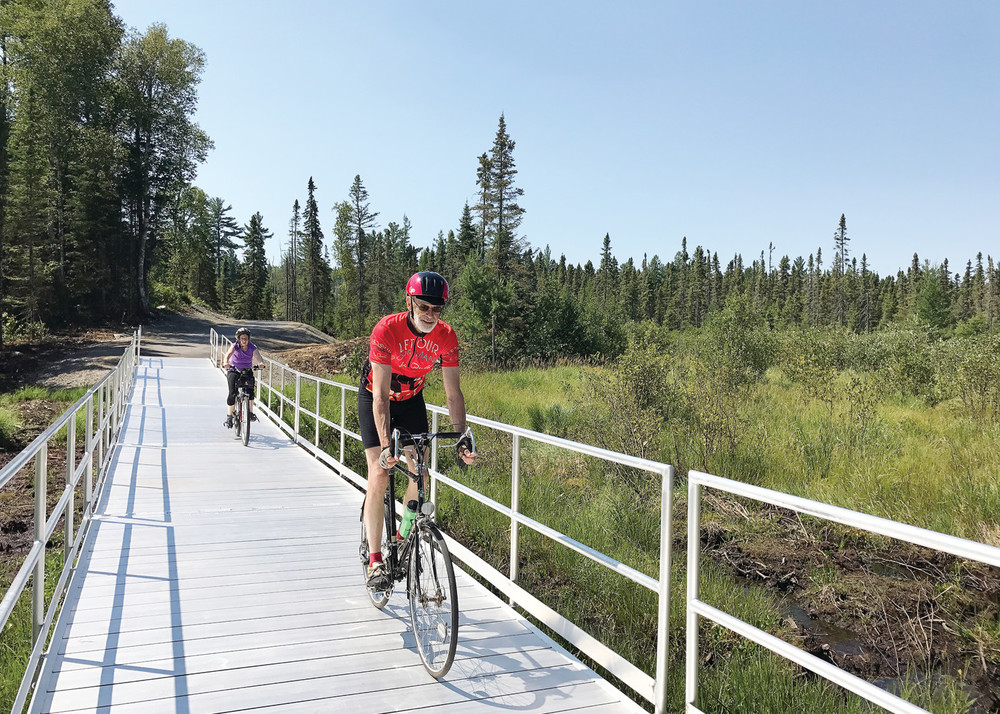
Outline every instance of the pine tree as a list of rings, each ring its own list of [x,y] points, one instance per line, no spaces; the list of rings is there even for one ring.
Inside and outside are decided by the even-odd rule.
[[[360,333],[363,321],[367,314],[367,306],[365,298],[367,273],[371,241],[371,233],[377,229],[376,219],[379,214],[371,209],[368,199],[368,193],[363,184],[360,175],[356,175],[349,192],[349,202],[350,209],[349,220],[354,263],[357,271],[357,329]]]
[[[236,317],[250,320],[271,319],[270,308],[270,291],[268,287],[268,269],[265,252],[265,241],[273,235],[264,227],[262,215],[257,211],[244,229],[244,258],[240,268],[240,277],[235,296]]]
[[[618,279],[618,266],[617,261],[611,251],[611,243],[609,234],[606,232],[602,246],[600,267],[598,271],[599,291],[601,300],[606,304],[610,298],[616,294]]]
[[[320,223],[318,206],[315,196],[316,186],[311,176],[307,184],[307,196],[303,218],[302,244],[304,281],[309,300],[308,321],[314,325],[321,316],[325,302],[327,285],[325,277],[328,273],[328,266],[325,262],[323,248],[323,234]]]
[[[481,245],[478,241],[476,232],[472,217],[472,213],[467,201],[463,208],[459,224],[458,234],[456,236],[458,244],[458,258],[463,263],[472,252],[476,252],[481,258],[483,255]]]
[[[298,294],[298,267],[301,236],[301,209],[297,199],[293,202],[292,215],[289,221],[289,246],[284,258],[284,271],[285,292],[284,296],[285,310],[285,320],[297,320],[301,317]]]
[[[517,172],[513,155],[515,143],[507,133],[504,115],[500,115],[498,129],[488,159],[487,183],[481,183],[482,192],[488,197],[488,208],[483,211],[484,221],[488,217],[493,219],[486,233],[489,244],[489,256],[491,264],[501,276],[507,276],[521,251],[521,243],[516,233],[525,211],[516,202],[523,193],[523,189],[516,187],[514,182]]]
[[[849,241],[846,228],[846,218],[843,213],[834,236],[835,250],[833,269],[833,279],[835,286],[835,319],[838,325],[847,325],[847,310],[846,261],[848,253],[847,245]]]

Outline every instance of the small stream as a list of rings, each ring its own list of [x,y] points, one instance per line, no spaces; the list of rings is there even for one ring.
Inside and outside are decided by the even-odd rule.
[[[811,615],[802,604],[795,600],[786,593],[775,598],[783,620],[791,620],[803,631],[819,641],[825,650],[828,646],[830,652],[838,657],[849,656],[859,656],[864,654],[864,642],[857,633]],[[877,686],[899,696],[907,677],[911,680],[921,682],[927,681],[928,675],[916,668],[903,672],[901,677],[887,677],[869,681]],[[987,696],[987,692],[965,684],[964,690],[970,699],[977,702],[969,711],[970,714],[988,714],[999,711],[1000,703]],[[932,683],[947,676],[956,676],[961,663],[940,665],[929,675]],[[775,594],[758,582],[742,578],[737,578],[744,587],[762,589],[773,596]]]

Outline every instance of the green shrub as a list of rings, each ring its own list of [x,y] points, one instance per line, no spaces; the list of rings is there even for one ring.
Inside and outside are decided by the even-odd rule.
[[[169,310],[174,311],[180,310],[186,306],[190,306],[192,301],[190,296],[174,287],[166,284],[151,280],[149,288],[150,295],[149,298],[152,305],[156,307],[164,307]]]
[[[26,321],[4,311],[2,315],[2,328],[4,341],[10,344],[39,341],[50,335],[46,325],[40,321]]]

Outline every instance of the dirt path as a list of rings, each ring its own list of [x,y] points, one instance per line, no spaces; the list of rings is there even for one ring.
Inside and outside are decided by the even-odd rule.
[[[265,352],[280,352],[284,350],[337,343],[335,339],[304,323],[279,321],[239,321],[197,306],[180,313],[167,313],[142,326],[141,355],[146,356],[171,357],[208,357],[210,346],[210,330],[214,329],[231,339],[238,326],[245,325],[251,329],[254,342]],[[116,365],[131,338],[131,333],[105,332],[92,333],[96,342],[83,347],[61,343],[35,348],[36,354],[25,357],[30,349],[22,350],[22,366],[10,385],[35,384],[52,388],[65,388],[92,385]]]

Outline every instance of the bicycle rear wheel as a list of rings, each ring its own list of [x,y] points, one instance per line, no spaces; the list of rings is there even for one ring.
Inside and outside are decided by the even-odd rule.
[[[359,548],[359,556],[361,564],[363,578],[367,585],[367,569],[369,562],[369,555],[370,551],[366,528],[364,522],[362,510],[361,531],[361,540]],[[365,586],[373,605],[380,610],[385,606],[392,592],[391,585],[386,591],[374,591]],[[388,563],[388,545],[384,533],[383,535],[382,550],[383,562]]]
[[[411,622],[418,650],[426,670],[435,678],[443,677],[449,670],[453,662],[457,646],[459,607],[454,569],[446,543],[437,528],[429,521],[418,525],[410,558],[409,591]]]
[[[239,409],[240,413],[240,420],[242,424],[242,442],[244,446],[248,445],[250,433],[250,423],[249,400],[247,397],[243,397],[240,401]]]

